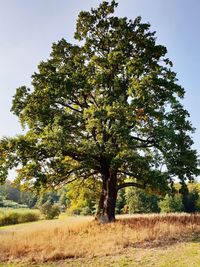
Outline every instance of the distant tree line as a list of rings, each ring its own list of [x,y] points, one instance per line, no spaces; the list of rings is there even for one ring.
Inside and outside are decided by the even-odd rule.
[[[11,207],[15,208],[26,207],[33,208],[35,205],[37,201],[37,197],[33,194],[29,192],[21,190],[20,188],[12,185],[11,181],[7,180],[3,185],[0,185],[0,207]]]
[[[77,181],[61,189],[42,193],[38,195],[31,192],[23,191],[18,187],[14,187],[10,181],[8,181],[3,185],[0,186],[0,207],[13,207],[20,208],[18,207],[39,208],[43,210],[43,211],[51,206],[55,205],[59,206],[61,211],[66,211],[70,214],[80,215],[91,215],[96,213],[100,191],[100,183],[93,183],[93,180],[88,179],[81,182]],[[188,184],[188,190],[183,194],[179,194],[180,185],[176,183],[174,194],[167,194],[163,196],[156,195],[155,193],[136,188],[134,187],[124,188],[119,191],[116,203],[116,213],[119,214],[127,213],[131,214],[136,213],[148,213],[171,212],[200,212],[200,184],[198,183]]]
[[[163,212],[167,213],[172,212],[186,212],[191,213],[200,211],[200,184],[192,184],[188,186],[188,191],[183,194],[179,193],[179,184],[176,185],[177,191],[173,194],[167,194],[164,196],[160,196],[146,192],[143,190],[135,188],[129,188],[124,192],[126,204],[122,210],[128,213],[156,213]]]

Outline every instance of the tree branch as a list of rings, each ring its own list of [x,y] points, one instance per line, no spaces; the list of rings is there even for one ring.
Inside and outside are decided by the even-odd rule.
[[[146,185],[145,184],[141,185],[143,184],[139,184],[135,182],[126,182],[128,183],[124,183],[117,186],[117,191],[123,188],[131,186],[136,187],[141,189],[145,189],[146,187]]]
[[[90,95],[96,106],[99,107],[99,105],[98,105],[96,100],[94,96],[93,97],[92,92]]]
[[[89,173],[84,173],[86,174],[83,173],[79,175],[76,174],[75,177],[69,180],[66,179],[70,177],[70,173],[71,174],[75,171],[77,170],[75,169],[73,170],[71,170],[67,175],[62,177],[62,179],[60,179],[57,181],[57,185],[62,184],[60,183],[64,182],[62,183],[66,185],[75,181],[78,179],[83,178],[83,180],[84,180],[90,177],[99,173],[98,171],[94,171]]]
[[[143,139],[135,136],[131,136],[132,139],[142,142],[149,143],[154,143],[154,140],[151,139],[151,137],[146,138],[148,139]]]
[[[121,171],[119,170],[120,173],[130,176],[134,178],[138,178],[136,176],[138,175],[128,172]]]
[[[75,108],[74,108],[71,106],[63,102],[57,101],[55,101],[55,104],[58,104],[68,108],[74,111],[82,114],[83,112]]]
[[[61,152],[63,152],[63,155],[68,156],[75,160],[80,161],[82,161],[86,155],[87,154],[82,153],[78,153],[76,150],[76,153],[74,149],[74,151],[65,149]]]

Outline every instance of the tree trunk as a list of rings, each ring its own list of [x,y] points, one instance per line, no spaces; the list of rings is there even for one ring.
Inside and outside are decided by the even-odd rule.
[[[106,223],[115,221],[115,208],[117,193],[117,186],[116,188],[117,178],[116,173],[112,173],[107,176],[105,180],[105,175],[103,176],[102,174],[102,189],[100,197],[99,204],[96,216],[96,219],[100,221],[102,223]]]

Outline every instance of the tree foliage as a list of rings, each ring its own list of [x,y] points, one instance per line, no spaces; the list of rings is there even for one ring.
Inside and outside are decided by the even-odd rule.
[[[128,206],[128,210],[130,214],[135,213],[156,213],[160,212],[159,203],[160,199],[159,197],[155,195],[149,194],[143,190],[137,188],[131,187],[126,189],[126,203]]]
[[[194,129],[188,119],[189,113],[181,104],[185,91],[177,82],[176,74],[172,69],[172,63],[166,56],[167,50],[164,46],[157,44],[155,34],[150,29],[150,24],[141,22],[141,16],[132,21],[125,18],[120,18],[114,15],[114,11],[117,6],[115,0],[110,3],[104,1],[97,8],[87,12],[80,12],[77,22],[75,36],[76,44],[72,44],[63,39],[53,44],[50,58],[38,64],[38,71],[32,75],[32,88],[24,86],[18,88],[13,99],[12,112],[17,115],[22,125],[28,131],[23,135],[1,140],[0,153],[0,174],[1,180],[5,180],[9,168],[18,167],[18,173],[17,180],[27,186],[40,189],[44,187],[63,185],[79,178],[84,179],[91,177],[97,181],[101,181],[102,187],[98,213],[108,221],[114,220],[115,204],[118,190],[127,186],[135,186],[139,188],[151,188],[159,192],[164,191],[168,188],[169,183],[173,184],[174,178],[179,178],[183,186],[188,179],[192,181],[199,172],[196,151],[191,148],[193,142],[190,136]],[[128,176],[131,182],[124,182]]]
[[[100,193],[100,182],[97,181],[96,184],[92,179],[89,179],[85,180],[79,180],[75,181],[67,186],[67,189],[66,196],[68,200],[68,207],[67,211],[70,213],[75,214],[89,215],[94,214],[97,208],[99,195]]]
[[[41,212],[45,217],[47,219],[53,219],[58,217],[61,211],[60,210],[60,206],[58,204],[54,204],[50,202],[52,201],[48,201],[46,202],[39,207]]]
[[[173,196],[171,196],[167,194],[163,200],[159,202],[160,211],[165,213],[176,212],[183,212],[184,210],[183,199],[181,194],[177,194]]]
[[[183,203],[185,207],[185,211],[188,212],[199,212],[200,210],[200,184],[199,182],[195,182],[188,185],[188,191],[190,196],[186,197],[183,201]]]

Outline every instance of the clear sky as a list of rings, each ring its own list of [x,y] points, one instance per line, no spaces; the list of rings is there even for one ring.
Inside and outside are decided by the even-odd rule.
[[[0,137],[5,136],[12,136],[20,132],[20,126],[16,117],[10,113],[12,97],[15,93],[16,88],[23,85],[30,85],[32,72],[37,71],[37,66],[40,61],[47,59],[51,50],[52,42],[55,42],[64,37],[68,42],[73,42],[73,33],[75,29],[76,18],[81,10],[88,10],[92,7],[95,7],[102,1],[92,0],[0,0]],[[150,22],[152,30],[157,32],[156,34],[158,43],[166,46],[168,50],[168,57],[174,62],[174,70],[178,75],[179,83],[185,88],[186,92],[184,103],[185,107],[191,114],[190,118],[196,130],[194,137],[195,146],[200,155],[200,92],[199,88],[200,69],[199,65],[200,59],[200,0],[170,0],[166,1],[156,0],[118,0],[119,5],[117,9],[116,14],[120,16],[125,16],[132,19],[139,15],[143,17],[143,22]]]

